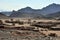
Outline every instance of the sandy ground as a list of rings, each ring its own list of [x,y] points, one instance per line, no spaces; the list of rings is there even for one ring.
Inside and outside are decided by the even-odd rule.
[[[26,23],[23,25],[16,24],[15,26],[5,26],[8,27],[19,27],[17,26],[21,27],[19,26],[31,27],[29,23],[28,25],[26,22],[28,22],[28,19],[13,19],[15,20],[13,21],[18,20],[25,22]],[[60,31],[47,30],[48,31],[42,31],[40,30],[44,28],[39,28],[40,32],[41,32],[47,35],[51,33],[56,33],[59,37],[60,35]],[[35,20],[37,19],[31,19],[31,22],[35,21],[38,22],[60,22],[60,20],[56,21],[58,20],[53,20],[41,19]],[[8,31],[7,33],[3,32],[0,31],[0,37],[3,37],[4,35],[4,39],[6,37],[7,39],[6,35],[7,36],[10,38],[11,35]],[[10,23],[5,23],[5,20],[9,20],[10,22],[10,19],[0,19],[2,20],[4,24],[11,25],[13,24]],[[19,35],[18,40],[19,40],[19,36],[20,37]],[[10,40],[13,38],[9,39]],[[59,26],[60,26],[60,25],[59,24]],[[20,30],[19,29],[19,31],[20,31]],[[15,38],[15,37],[14,36],[14,38]],[[16,36],[16,38],[17,38],[17,37]],[[24,40],[24,39],[23,38],[23,40]],[[26,40],[27,40],[27,39],[26,38]],[[59,39],[58,38],[58,40],[59,40]]]

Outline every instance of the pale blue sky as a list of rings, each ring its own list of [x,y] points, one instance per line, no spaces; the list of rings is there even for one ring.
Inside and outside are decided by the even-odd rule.
[[[17,10],[28,6],[35,9],[40,9],[47,6],[48,5],[53,3],[60,4],[60,0],[0,0],[0,12],[2,10],[3,11],[7,10],[5,11],[9,10],[7,11],[13,10]]]

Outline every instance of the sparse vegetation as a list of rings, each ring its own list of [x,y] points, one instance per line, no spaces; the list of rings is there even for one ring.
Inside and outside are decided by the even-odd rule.
[[[7,25],[3,26],[3,29],[0,28],[0,31],[4,30],[4,32],[6,31],[6,36],[7,34],[16,38],[16,40],[21,39],[22,40],[22,39],[25,39],[28,40],[28,39],[31,40],[32,39],[32,40],[34,39],[34,40],[48,40],[49,39],[50,40],[50,37],[54,38],[53,37],[58,37],[58,35],[56,33],[53,33],[51,32],[50,34],[49,31],[54,31],[49,28],[55,27],[53,27],[60,24],[60,22],[52,22],[52,21],[45,22],[45,21],[36,21],[36,20],[34,20],[32,21],[32,19],[29,19],[29,20],[27,19],[28,21],[25,21],[26,20],[23,21],[18,19],[18,20],[16,20],[15,19],[13,20],[13,19],[10,19],[10,20],[4,20],[4,22],[2,20],[0,20],[1,23],[0,24],[4,24],[7,23]],[[8,24],[13,24],[11,26],[6,27]],[[17,26],[16,24],[18,24]],[[11,26],[13,26],[11,27]],[[45,32],[47,32],[45,33]],[[48,34],[46,35],[46,34]],[[27,38],[27,37],[29,37]],[[14,38],[13,38],[15,40]],[[4,22],[5,22],[5,23]],[[1,26],[2,27],[2,26]],[[36,28],[35,28],[36,27]],[[41,29],[40,28],[41,28]],[[1,32],[0,32],[1,33]],[[4,34],[4,33],[3,34]],[[12,38],[12,37],[11,37]],[[8,38],[9,39],[9,38]]]
[[[4,24],[3,23],[2,19],[1,21],[0,19],[0,25]]]
[[[51,33],[49,34],[48,35],[48,36],[55,37],[57,37],[57,34],[55,33]]]

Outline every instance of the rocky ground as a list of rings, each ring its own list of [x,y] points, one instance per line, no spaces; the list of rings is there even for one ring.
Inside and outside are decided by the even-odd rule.
[[[25,27],[26,28],[29,27],[29,28],[35,27],[36,28],[35,26],[32,26],[30,25],[31,24],[30,21],[32,22],[32,24],[35,23],[35,21],[37,22],[59,22],[60,23],[60,21],[57,21],[57,20],[48,20],[48,21],[47,20],[32,20],[32,21],[31,20],[26,20],[24,19],[24,20],[20,20],[20,21],[23,21],[24,23],[23,25],[20,24],[20,25],[17,25],[15,24],[14,26],[12,26],[12,23],[5,23],[5,19],[1,21],[3,21],[2,25],[3,23],[6,24],[4,26],[6,26],[6,29],[3,28],[2,29],[0,28],[0,40],[60,40],[60,31],[47,30],[48,29],[44,30],[45,28],[42,28],[42,31],[41,28],[39,27],[39,31],[33,31],[31,29],[30,30],[20,30],[19,27],[22,27],[22,29]],[[55,36],[53,35],[53,36],[50,36],[46,34],[50,34],[50,33],[56,33],[58,36]],[[13,27],[18,27],[18,29],[15,28],[15,29]],[[60,24],[59,24],[59,27],[60,27]],[[8,19],[6,19],[7,21]],[[11,21],[11,19],[10,20]],[[18,22],[18,23],[20,23]],[[25,26],[23,27],[23,26]],[[15,21],[15,20],[14,20]],[[19,20],[18,20],[19,21]],[[34,22],[33,21],[34,21]],[[30,24],[29,24],[30,23]],[[12,28],[12,29],[11,28]]]
[[[20,31],[19,32],[15,30],[2,29],[0,29],[0,40],[60,40],[60,37],[53,37],[42,35],[42,34],[38,32],[28,31],[26,31],[30,33],[25,33],[24,31],[24,33]]]

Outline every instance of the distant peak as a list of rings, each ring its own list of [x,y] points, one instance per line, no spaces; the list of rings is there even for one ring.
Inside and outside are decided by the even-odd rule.
[[[33,9],[30,7],[25,7],[25,9]]]
[[[26,7],[24,8],[23,8],[17,11],[24,10],[34,10],[30,7]]]
[[[28,6],[27,6],[26,8],[32,8]]]
[[[56,3],[52,3],[52,5],[56,5]]]
[[[60,5],[60,4],[53,3],[49,5],[55,5],[56,6]]]

